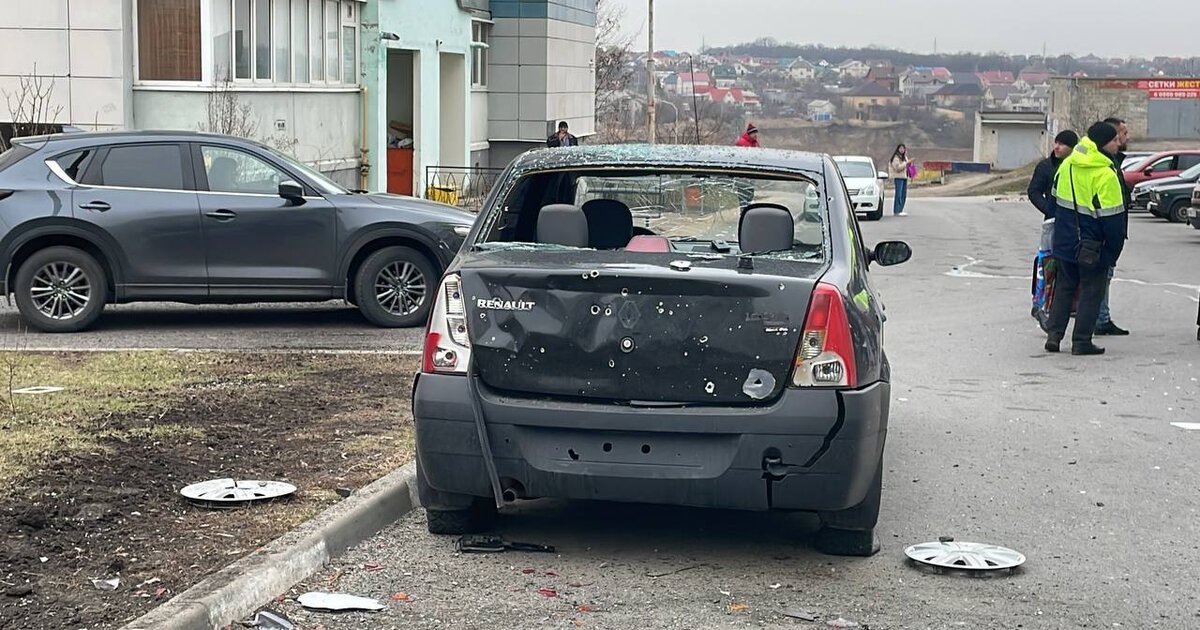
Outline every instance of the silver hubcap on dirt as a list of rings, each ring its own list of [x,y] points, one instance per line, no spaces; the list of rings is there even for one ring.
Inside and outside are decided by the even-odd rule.
[[[409,315],[419,310],[425,301],[427,289],[424,275],[414,264],[407,262],[393,262],[383,268],[378,275],[375,284],[378,303],[391,314],[402,316]]]
[[[63,262],[53,262],[44,266],[34,275],[30,289],[31,299],[36,309],[44,316],[57,320],[66,320],[76,317],[82,313],[89,304],[92,293],[89,280],[81,268],[71,263]]]

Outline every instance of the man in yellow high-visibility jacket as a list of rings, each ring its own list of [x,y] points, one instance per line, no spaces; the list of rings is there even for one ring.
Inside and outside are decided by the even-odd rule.
[[[1057,170],[1055,190],[1056,206],[1052,255],[1058,262],[1058,274],[1048,324],[1047,351],[1058,352],[1070,318],[1072,297],[1078,287],[1080,293],[1072,339],[1072,355],[1099,355],[1105,352],[1092,341],[1109,268],[1114,267],[1124,246],[1127,228],[1124,194],[1112,156],[1119,148],[1118,130],[1108,123],[1099,122],[1088,128],[1087,135]]]

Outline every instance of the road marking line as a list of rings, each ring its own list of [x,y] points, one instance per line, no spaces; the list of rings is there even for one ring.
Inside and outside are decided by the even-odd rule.
[[[1171,425],[1178,428],[1191,431],[1200,431],[1200,423],[1188,422],[1172,422]]]

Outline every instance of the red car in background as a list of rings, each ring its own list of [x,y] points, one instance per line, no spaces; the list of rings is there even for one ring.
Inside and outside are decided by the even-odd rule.
[[[1174,176],[1200,163],[1200,149],[1192,150],[1175,150],[1156,153],[1125,169],[1124,172],[1126,181],[1131,187],[1143,182]]]

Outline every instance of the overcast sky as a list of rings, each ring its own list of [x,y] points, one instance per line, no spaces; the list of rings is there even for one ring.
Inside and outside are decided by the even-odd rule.
[[[1144,5],[1128,0],[1010,0],[986,2],[970,0],[655,0],[655,45],[657,49],[699,50],[702,41],[711,47],[752,41],[761,37],[773,37],[781,41],[836,46],[877,45],[914,52],[933,52],[935,37],[938,52],[977,52],[1000,51],[1016,54],[1040,54],[1044,43],[1049,54],[1153,57],[1159,55],[1188,57],[1200,54],[1200,11],[1195,0],[1158,0]],[[647,0],[602,0],[624,8],[626,32],[637,35],[633,49],[646,50]],[[1095,10],[1110,4],[1119,10]]]

